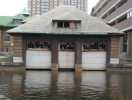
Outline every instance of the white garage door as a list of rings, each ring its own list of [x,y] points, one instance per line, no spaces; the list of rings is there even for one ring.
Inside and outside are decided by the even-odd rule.
[[[84,70],[104,70],[106,67],[106,52],[83,52],[82,55],[82,66]]]
[[[73,69],[74,68],[75,60],[75,53],[71,51],[59,51],[59,68],[69,68]]]
[[[50,69],[51,67],[51,52],[49,51],[38,51],[40,50],[37,51],[33,50],[35,51],[31,50],[27,50],[26,55],[26,65],[27,69]]]

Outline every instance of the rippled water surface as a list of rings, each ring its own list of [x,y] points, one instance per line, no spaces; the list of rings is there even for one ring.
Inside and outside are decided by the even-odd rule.
[[[37,71],[28,71],[23,74],[12,73],[6,72],[5,73],[1,72],[0,75],[0,100],[132,100],[132,73],[130,72],[122,73],[124,72],[116,72],[112,73],[104,72],[83,72],[79,74],[72,72],[59,72]]]

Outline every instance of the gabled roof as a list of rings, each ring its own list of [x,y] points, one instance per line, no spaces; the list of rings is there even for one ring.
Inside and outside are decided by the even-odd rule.
[[[10,23],[12,22],[13,17],[7,16],[0,16],[0,26],[7,27],[11,27]]]
[[[0,26],[5,27],[15,27],[21,24],[23,24],[21,23],[29,17],[29,14],[20,14],[22,13],[19,14],[15,16],[0,16]]]
[[[68,6],[59,6],[59,7],[52,10],[40,16],[36,17],[35,17],[31,20],[30,20],[26,23],[8,31],[8,33],[21,33],[26,34],[30,33],[41,34],[100,34],[117,33],[123,33],[117,29],[110,26],[106,24],[105,23],[104,21],[98,18],[87,15],[86,13],[74,7]],[[52,21],[54,20],[81,20],[81,27],[78,29],[73,29],[57,28],[53,28]]]
[[[29,17],[29,14],[19,14],[15,16],[14,19],[25,20]]]

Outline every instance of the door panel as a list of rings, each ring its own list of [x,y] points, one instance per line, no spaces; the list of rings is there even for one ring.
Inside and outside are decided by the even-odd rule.
[[[84,70],[104,70],[106,67],[106,52],[82,52],[82,66]]]
[[[74,68],[75,60],[75,53],[71,51],[59,51],[59,68]]]
[[[26,55],[26,66],[27,68],[36,69],[50,69],[51,67],[51,52],[49,51],[41,51],[37,50],[39,51],[27,50]]]

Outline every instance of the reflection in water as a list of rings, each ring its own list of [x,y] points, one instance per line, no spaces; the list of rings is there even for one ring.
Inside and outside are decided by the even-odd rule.
[[[81,89],[83,98],[87,99],[88,98],[90,99],[88,100],[93,100],[94,97],[94,100],[98,100],[98,99],[103,97],[106,91],[105,92],[106,88],[106,73],[102,72],[85,72],[83,73],[82,74],[82,80],[81,85],[82,91]]]
[[[24,84],[23,79],[24,81],[24,75],[19,74],[7,73],[0,73],[0,100],[23,100],[23,90]]]
[[[85,72],[80,75],[76,75],[75,73],[71,72],[60,72],[56,73],[52,72],[40,72],[28,71],[26,75],[25,86],[25,98],[27,98],[31,100],[52,100],[86,100],[93,100],[102,99],[106,89],[106,73],[104,72]]]
[[[116,73],[96,72],[83,72],[79,74],[77,74],[73,72],[60,72],[32,71],[28,71],[24,74],[8,73],[0,73],[0,99],[5,98],[1,100],[7,100],[5,99],[12,100],[132,100],[132,94],[131,96],[132,90],[132,85],[131,87],[132,81],[132,73]]]
[[[123,73],[118,74],[120,73],[113,73],[115,74],[110,73],[109,78],[109,83],[110,95],[112,99],[113,100],[132,100],[132,73],[130,72],[121,72]]]

